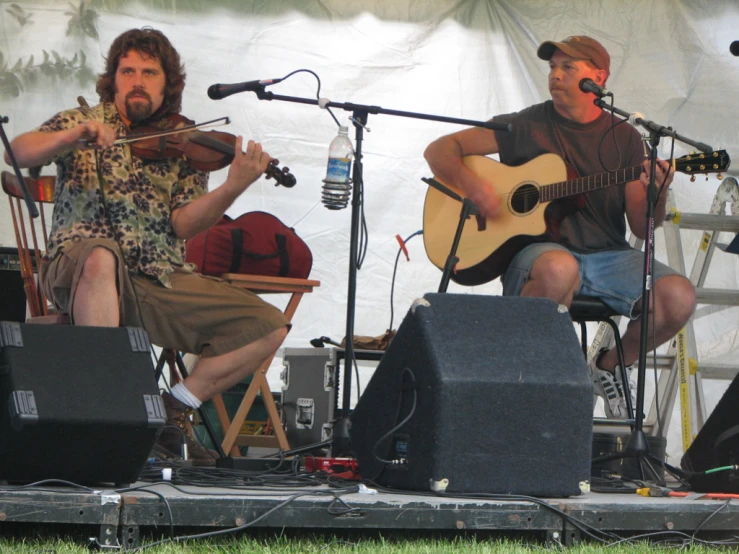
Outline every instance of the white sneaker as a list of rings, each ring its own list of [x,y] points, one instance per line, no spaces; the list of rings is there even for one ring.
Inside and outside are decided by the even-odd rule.
[[[607,418],[623,419],[628,417],[627,405],[621,378],[621,372],[619,366],[616,366],[614,373],[600,369],[596,365],[596,361],[602,356],[603,349],[590,361],[589,365],[596,395],[602,397],[604,401],[604,410]],[[627,370],[629,377],[633,368],[627,366]],[[629,392],[633,391],[633,387],[629,386]],[[633,397],[632,393],[632,406],[634,406]]]

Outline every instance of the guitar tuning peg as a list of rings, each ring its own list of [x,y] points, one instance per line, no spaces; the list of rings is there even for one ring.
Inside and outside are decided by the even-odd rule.
[[[690,182],[694,182],[696,181],[696,177],[695,175],[691,175],[690,178]]]
[[[724,177],[722,173],[719,173],[718,172],[717,177],[719,180],[723,180]]]

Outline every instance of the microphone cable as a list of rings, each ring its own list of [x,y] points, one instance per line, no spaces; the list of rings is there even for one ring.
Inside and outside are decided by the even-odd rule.
[[[395,283],[400,254],[405,251],[407,259],[408,257],[405,245],[415,236],[423,234],[423,230],[419,230],[409,235],[405,240],[401,240],[399,235],[395,235],[400,244],[395,261],[391,280],[390,303],[390,322],[388,328],[390,332],[392,329],[394,317],[394,293]]]

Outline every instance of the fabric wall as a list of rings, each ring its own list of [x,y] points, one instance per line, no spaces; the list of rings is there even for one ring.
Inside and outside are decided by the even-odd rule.
[[[340,341],[345,329],[351,210],[327,211],[320,202],[328,145],[337,129],[329,114],[315,106],[257,99],[251,92],[212,102],[205,94],[209,84],[281,77],[300,68],[313,70],[321,79],[320,96],[336,102],[352,102],[392,109],[479,120],[519,109],[547,98],[547,64],[535,56],[540,41],[587,33],[599,39],[613,56],[609,88],[615,92],[617,106],[674,128],[681,134],[735,153],[739,145],[736,92],[739,88],[739,59],[729,54],[729,43],[739,38],[739,6],[735,0],[623,0],[619,2],[580,0],[208,0],[72,0],[68,3],[37,1],[0,2],[0,114],[11,118],[5,128],[10,137],[36,126],[61,109],[75,106],[78,94],[96,104],[94,81],[112,39],[126,29],[149,25],[166,33],[181,54],[188,75],[182,114],[198,121],[229,115],[233,124],[223,129],[258,141],[297,177],[298,186],[287,190],[262,179],[241,196],[229,212],[233,216],[252,209],[272,212],[290,225],[309,243],[315,259],[312,277],[321,281],[321,287],[303,299],[286,347],[309,347],[309,339],[326,334]],[[421,155],[428,142],[461,126],[387,115],[370,115],[364,145],[365,215],[368,234],[367,256],[357,278],[355,333],[379,336],[391,323],[390,289],[399,236],[406,237],[420,229],[426,186],[420,178],[431,175]],[[397,327],[413,299],[437,288],[441,273],[428,262],[420,236],[408,242],[410,261],[401,258],[396,277],[393,327]],[[730,363],[736,360],[738,309],[701,309],[695,325],[701,359]],[[672,187],[681,211],[707,213],[719,182],[715,177],[692,183],[680,174]],[[739,289],[738,257],[718,253],[711,266],[706,286]],[[313,76],[301,72],[270,89],[276,94],[316,98],[317,82]],[[6,201],[0,202],[0,245],[15,244]],[[685,263],[692,264],[700,238],[699,232],[683,233]],[[498,295],[501,289],[496,282],[470,290],[452,285],[450,291]],[[724,382],[708,388],[711,406],[719,399]],[[661,230],[657,237],[657,258],[667,260]],[[224,181],[226,169],[211,175],[212,189]],[[338,120],[347,125],[350,112],[336,110]],[[671,144],[663,140],[660,156],[668,158]],[[272,388],[279,388],[278,371],[271,371]],[[679,454],[679,440],[671,440],[668,450]],[[677,142],[676,156],[690,150]],[[537,340],[522,329],[522,340]],[[481,333],[480,340],[496,340]]]

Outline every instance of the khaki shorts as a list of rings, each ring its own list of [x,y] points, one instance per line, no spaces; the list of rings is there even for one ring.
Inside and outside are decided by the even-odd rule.
[[[59,310],[70,315],[76,289],[85,261],[94,247],[105,247],[117,258],[120,317],[120,325],[143,327],[147,332],[152,343],[162,347],[209,357],[228,353],[263,338],[279,328],[291,326],[283,313],[251,292],[234,286],[219,279],[179,270],[170,274],[171,288],[167,288],[154,278],[126,270],[119,247],[111,239],[88,239],[73,244],[62,251],[51,261],[43,262],[40,269],[41,284],[47,297],[52,300]]]

